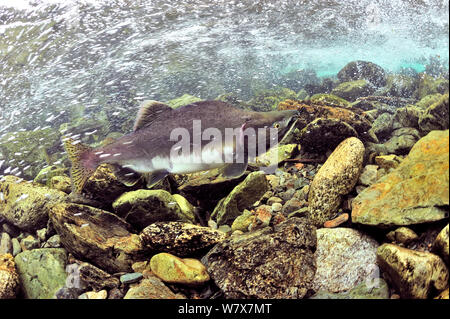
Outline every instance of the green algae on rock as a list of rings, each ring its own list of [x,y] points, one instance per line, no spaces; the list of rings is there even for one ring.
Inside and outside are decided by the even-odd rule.
[[[117,215],[123,218],[137,229],[140,230],[152,223],[160,221],[173,221],[177,220],[188,221],[193,221],[193,215],[187,215],[183,213],[177,201],[169,192],[162,190],[149,190],[141,189],[134,191],[125,193],[115,200],[112,206]]]
[[[441,258],[431,253],[417,251],[400,247],[392,244],[382,244],[377,251],[377,260],[381,268],[388,277],[390,283],[394,285],[400,293],[401,297],[405,298],[422,299],[427,298],[433,289],[441,291],[448,287],[449,272]]]
[[[449,94],[447,93],[441,97],[438,101],[430,105],[420,116],[418,121],[418,125],[423,133],[428,133],[433,130],[442,130],[449,129]]]
[[[231,225],[234,219],[242,213],[244,209],[245,209],[261,198],[268,189],[268,184],[264,172],[260,171],[249,173],[249,175],[240,184],[236,186],[230,194],[219,202],[211,215],[211,218],[216,220],[218,225],[226,224]]]
[[[313,296],[309,299],[389,299],[389,288],[385,280],[381,278],[377,278],[372,282],[368,282],[364,281],[356,286],[350,290],[345,292],[335,293],[329,292],[325,290],[320,290]]]
[[[22,252],[15,257],[15,260],[25,298],[32,299],[48,299],[55,298],[56,291],[65,285],[67,276],[68,275],[65,269],[67,262],[67,252],[61,248],[41,248]]]
[[[386,85],[386,73],[381,67],[374,63],[366,61],[361,61],[359,60],[350,62],[341,69],[337,74],[338,78],[341,82],[345,82],[364,79],[370,82],[376,86],[382,86]]]
[[[345,108],[350,106],[350,102],[338,96],[331,94],[321,93],[317,93],[319,94],[315,94],[308,99],[313,103],[318,103],[322,102],[326,105]]]
[[[352,222],[357,223],[382,227],[411,225],[445,219],[449,214],[440,206],[449,205],[449,130],[445,131],[433,131],[418,141],[411,150],[409,154],[394,171],[382,178],[359,194],[352,202]]]
[[[153,256],[150,261],[150,266],[153,274],[160,278],[163,282],[170,283],[185,284],[183,285],[195,286],[203,284],[210,280],[210,277],[204,265],[198,260],[191,258],[185,258],[183,259],[168,253],[160,253]]]
[[[314,178],[311,184],[308,196],[309,206],[309,211],[308,215],[312,223],[320,228],[326,220],[332,219],[337,212],[337,209],[341,203],[342,197],[350,192],[356,184],[361,173],[364,153],[364,146],[360,140],[352,136],[340,143],[317,173]]]
[[[130,288],[127,292],[123,299],[185,299],[184,295],[173,293],[158,277],[154,276],[150,276],[140,281],[138,284],[132,284]]]
[[[67,176],[68,172],[68,169],[63,167],[59,167],[55,165],[50,165],[40,170],[36,177],[35,176],[34,182],[42,184],[48,186],[46,187],[50,187],[50,182],[53,177],[60,176]]]
[[[337,87],[333,89],[331,93],[339,97],[349,101],[354,101],[358,98],[368,96],[375,92],[375,87],[371,83],[366,80],[362,79],[363,80],[358,80],[347,82],[340,83]]]
[[[26,182],[19,178],[14,176],[6,176],[0,183],[0,216],[4,217],[8,222],[23,230],[32,231],[42,228],[47,224],[49,211],[54,204],[65,200],[67,195],[62,192],[42,186],[42,184]]]

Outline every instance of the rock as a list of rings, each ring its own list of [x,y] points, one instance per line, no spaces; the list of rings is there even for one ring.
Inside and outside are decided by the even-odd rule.
[[[212,213],[211,218],[215,219],[218,225],[226,224],[231,225],[234,219],[241,214],[243,210],[251,206],[255,202],[260,199],[263,194],[268,190],[268,183],[263,172],[257,171],[249,174],[245,179],[245,180],[235,187],[231,193],[220,201]]]
[[[274,212],[280,212],[282,210],[283,206],[281,203],[273,203],[271,206],[271,210]]]
[[[160,221],[173,221],[177,220],[192,221],[187,219],[186,215],[182,213],[181,209],[176,200],[169,192],[162,190],[150,190],[143,189],[125,193],[115,200],[112,206],[117,215],[124,218],[138,230],[141,230],[152,223]]]
[[[360,175],[358,180],[358,184],[368,186],[376,182],[377,178],[377,174],[378,166],[376,165],[366,165],[363,169]]]
[[[290,198],[283,206],[282,211],[283,215],[287,216],[291,213],[307,205],[305,201],[299,201],[299,200],[295,198]]]
[[[390,135],[393,129],[394,120],[394,116],[392,114],[385,112],[387,113],[383,113],[377,117],[375,121],[373,122],[371,130],[379,139],[381,139]]]
[[[123,299],[185,299],[185,297],[180,294],[176,294],[171,291],[160,279],[154,276],[149,276],[151,277],[141,280],[139,284],[134,284],[127,292]]]
[[[449,299],[449,288],[447,288],[447,289],[443,291],[436,297],[433,299]]]
[[[191,203],[208,211],[212,211],[220,199],[227,196],[236,186],[246,178],[247,172],[238,178],[228,179],[220,175],[219,170],[215,170],[190,174],[186,174],[182,176],[182,181],[178,183],[178,187],[179,193]]]
[[[441,99],[442,95],[443,94],[437,93],[433,94],[427,95],[422,98],[416,104],[415,102],[415,106],[423,110],[427,109],[428,107],[437,102]]]
[[[195,221],[195,208],[187,199],[182,196],[178,194],[173,194],[172,196],[178,204],[181,210],[181,212],[184,216],[184,220],[190,221],[193,222]]]
[[[380,87],[386,85],[386,74],[384,70],[379,66],[371,62],[363,61],[353,61],[345,65],[337,74],[339,81],[344,82],[358,80],[363,79],[367,80],[376,86]]]
[[[411,97],[417,88],[418,83],[417,79],[411,76],[404,75],[400,74],[391,74],[386,77],[386,86],[385,90],[388,96],[395,96],[407,98]]]
[[[2,228],[4,232],[8,233],[11,237],[15,237],[19,236],[20,232],[20,228],[19,230],[16,226],[6,223],[3,223]]]
[[[364,146],[361,141],[356,138],[349,138],[345,140],[336,148],[316,174],[310,186],[308,199],[309,205],[309,217],[314,225],[318,226],[322,226],[324,222],[331,218],[337,213],[337,209],[342,202],[342,196],[348,194],[354,187],[359,177],[362,167],[364,152]]]
[[[410,150],[419,139],[420,135],[417,129],[413,128],[409,128],[405,127],[406,128],[401,128],[396,130],[392,132],[391,137],[388,141],[384,143],[385,148],[387,153],[402,154],[407,154]]]
[[[417,234],[412,230],[410,228],[404,227],[400,227],[395,230],[388,233],[386,236],[387,239],[394,243],[406,245],[418,239],[419,238]]]
[[[8,254],[12,254],[13,250],[11,239],[8,233],[4,232],[5,233],[1,233],[0,242],[0,255]]]
[[[326,221],[323,226],[326,228],[333,228],[338,226],[348,221],[349,217],[349,214],[345,213],[342,213],[335,218],[331,220]]]
[[[68,169],[63,167],[61,167],[54,165],[50,165],[40,170],[36,177],[35,176],[34,182],[42,184],[48,186],[46,187],[50,187],[50,181],[53,177],[58,176],[66,176],[67,178]]]
[[[136,273],[128,273],[121,276],[120,277],[120,282],[124,284],[129,284],[138,282],[143,278],[143,274],[138,272],[134,272]]]
[[[444,94],[439,100],[428,107],[420,116],[418,121],[418,125],[421,131],[426,134],[433,130],[444,130],[449,128],[449,94]]]
[[[20,243],[22,250],[30,250],[35,249],[40,247],[40,243],[39,239],[36,238],[31,235],[29,235],[21,240]]]
[[[36,233],[37,236],[40,241],[44,241],[46,240],[46,236],[47,230],[46,228],[44,228],[37,230]]]
[[[118,197],[124,193],[139,189],[144,187],[143,181],[139,181],[133,186],[129,187],[120,182],[114,174],[113,168],[107,164],[101,164],[96,170],[93,175],[89,177],[83,189],[83,194],[91,200],[98,202],[98,208],[106,208],[110,209],[111,205]]]
[[[15,257],[16,266],[20,277],[20,281],[25,298],[32,299],[46,299],[55,298],[55,294],[57,290],[65,285],[67,276],[65,269],[67,261],[67,254],[65,250],[61,248],[41,248],[22,252]]]
[[[322,103],[329,106],[341,107],[345,108],[350,106],[350,102],[344,99],[332,94],[328,94],[320,93],[314,95],[310,97],[310,101],[314,103]]]
[[[108,294],[106,290],[102,290],[97,292],[95,291],[89,291],[84,293],[77,298],[80,299],[107,299]]]
[[[286,99],[296,99],[297,95],[295,91],[287,88],[278,88],[272,89],[261,90],[255,93],[251,100],[248,103],[251,108],[257,111],[271,111],[275,110],[280,102]]]
[[[376,264],[376,254],[378,243],[373,239],[363,233],[350,228],[337,227],[339,228],[322,228],[317,230],[317,249],[315,253],[315,257],[317,268],[313,282],[313,288],[315,291],[324,290],[335,293],[347,291],[355,287],[362,282],[368,282],[378,277],[378,268]]]
[[[224,225],[220,225],[217,230],[221,232],[226,234],[231,232],[232,231],[230,226],[225,224]]]
[[[443,94],[448,93],[449,89],[449,80],[442,78],[435,78],[425,73],[421,73],[419,76],[419,81],[417,90],[414,93],[415,97],[419,100],[425,97],[425,96],[438,93]]]
[[[403,159],[394,154],[390,154],[392,155],[386,155],[376,156],[374,160],[377,165],[382,168],[387,169],[396,169]]]
[[[12,245],[12,254],[14,257],[22,251],[21,245],[20,244],[17,238],[13,238],[11,241]]]
[[[173,108],[178,108],[178,107],[190,104],[201,101],[203,100],[199,98],[188,94],[185,94],[180,97],[167,101],[166,104]]]
[[[331,93],[346,100],[350,101],[354,101],[358,98],[368,96],[375,92],[375,87],[371,83],[366,80],[362,79],[363,80],[358,80],[340,83],[337,87],[332,90]]]
[[[437,236],[433,246],[433,251],[437,253],[447,264],[448,266],[449,262],[449,226],[447,223],[447,226],[443,228],[441,232]]]
[[[421,117],[423,117],[424,110],[423,110],[418,107],[409,105],[401,108],[397,108],[393,116],[393,128],[397,129],[403,127],[411,127],[419,130],[419,121]]]
[[[90,261],[101,268],[113,273],[115,272],[130,271],[135,258],[141,254],[142,245],[139,236],[129,232],[130,225],[123,220],[112,213],[88,206],[76,204],[69,203],[65,204],[54,205],[50,213],[50,217],[56,231],[60,237],[62,245],[68,249],[75,257]]]
[[[298,144],[284,144],[282,145],[278,144],[267,152],[259,156],[255,160],[256,166],[263,166],[268,167],[274,165],[278,165],[287,159],[294,157],[296,152],[298,151]]]
[[[382,227],[403,226],[434,221],[447,218],[448,214],[441,206],[449,205],[449,180],[448,176],[449,172],[448,164],[449,160],[449,131],[433,131],[418,141],[411,150],[409,154],[396,169],[367,188],[352,201],[352,222],[357,223]]]
[[[79,266],[78,270],[80,279],[88,286],[95,290],[108,289],[112,289],[118,287],[120,283],[119,279],[111,275],[99,268],[87,262],[82,262]]]
[[[244,210],[244,212],[234,220],[232,225],[231,226],[232,231],[234,232],[237,230],[244,232],[248,231],[248,227],[253,223],[256,221],[256,216],[251,212],[247,210]]]
[[[209,228],[181,222],[157,222],[148,226],[140,233],[139,237],[145,250],[156,252],[167,252],[181,256],[185,256],[204,252],[204,251],[225,239],[225,235],[220,231]]]
[[[269,227],[237,236],[233,236],[216,245],[204,258],[209,273],[211,277],[227,298],[289,298],[294,299],[306,297],[311,286],[316,267],[313,254],[316,246],[316,240],[315,227],[308,224],[305,220],[294,217],[274,226],[273,229]]]
[[[337,293],[333,293],[326,291],[322,290],[318,292],[312,297],[309,299],[389,299],[389,288],[386,283],[382,278],[378,278],[374,283],[364,281],[350,290],[345,292]]]
[[[46,245],[51,248],[59,248],[61,245],[61,241],[60,236],[56,234],[52,236],[47,240]]]
[[[71,181],[70,177],[66,176],[55,176],[50,179],[50,182],[49,187],[63,192],[67,194],[70,194],[72,189],[71,188]]]
[[[448,287],[448,279],[449,273],[444,263],[441,258],[433,254],[426,252],[420,252],[404,248],[391,244],[382,244],[377,251],[377,259],[380,267],[391,283],[399,291],[402,298],[411,299],[424,299],[428,297],[433,288],[440,292]]]
[[[275,196],[271,196],[267,201],[266,204],[270,206],[275,203],[281,203],[284,201],[280,198]]]
[[[14,259],[11,254],[0,254],[0,299],[12,299],[16,298],[18,294],[20,289],[19,282],[19,276],[16,270]]]
[[[52,205],[65,199],[66,194],[62,192],[44,187],[40,184],[26,182],[14,176],[6,176],[0,183],[0,212],[0,217],[4,217],[8,222],[21,229],[32,232],[38,229],[45,227],[48,220],[48,214]]]
[[[186,258],[182,259],[173,255],[166,253],[160,253],[153,256],[150,261],[150,265],[152,272],[164,282],[169,283],[183,284],[193,286],[195,286],[203,284],[210,280],[206,267],[198,260],[190,258]]]
[[[338,119],[333,119],[317,118],[305,126],[297,135],[297,137],[303,147],[308,150],[314,150],[318,151],[323,150],[333,149],[340,143],[347,138],[352,137],[357,137],[359,136],[355,129],[345,122]]]

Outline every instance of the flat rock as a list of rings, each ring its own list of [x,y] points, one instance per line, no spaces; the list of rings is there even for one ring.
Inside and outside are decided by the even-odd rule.
[[[316,268],[314,253],[316,246],[316,236],[315,227],[311,225],[304,219],[293,217],[279,224],[275,225],[273,229],[269,227],[237,236],[233,236],[216,245],[203,259],[211,277],[227,298],[283,298],[296,299],[305,297],[311,287]]]
[[[89,261],[101,268],[112,273],[124,271],[127,272],[131,270],[131,265],[136,257],[142,252],[142,248],[140,239],[138,235],[130,233],[131,226],[122,219],[111,213],[89,206],[70,203],[55,205],[50,212],[50,217],[56,231],[60,236],[61,242],[75,257]]]
[[[315,291],[323,290],[334,293],[344,292],[352,289],[362,282],[370,282],[378,277],[377,272],[378,268],[376,265],[376,254],[378,243],[373,239],[359,231],[349,228],[338,227],[340,228],[322,228],[317,230],[317,249],[315,254],[317,269],[314,279],[313,286]]]
[[[449,274],[445,264],[439,256],[426,252],[421,252],[401,247],[391,244],[383,244],[378,248],[377,253],[378,264],[390,281],[399,291],[402,298],[423,299],[427,298],[433,289],[441,291],[448,287]]]
[[[198,260],[191,258],[185,258],[183,259],[168,253],[160,253],[153,256],[150,261],[150,265],[152,272],[164,282],[168,283],[181,284],[195,286],[203,284],[210,280],[210,277],[204,265]]]
[[[23,230],[33,232],[46,226],[48,219],[48,214],[52,205],[65,199],[67,195],[63,192],[45,187],[38,183],[34,183],[26,182],[19,178],[14,176],[6,176],[0,183],[0,217],[4,217],[8,222]]]
[[[139,236],[142,242],[143,247],[147,250],[157,252],[166,252],[174,254],[178,256],[186,256],[203,252],[225,239],[225,234],[219,231],[206,227],[199,226],[188,223],[178,222],[157,222],[148,226],[141,232]]]
[[[449,205],[449,130],[444,131],[433,131],[418,141],[411,150],[409,154],[394,171],[383,177],[360,193],[352,202],[352,222],[357,223],[382,227],[403,226],[428,222],[444,219],[448,216],[448,212],[440,206]]]
[[[220,201],[212,213],[211,218],[216,220],[218,225],[226,224],[231,225],[235,218],[239,216],[243,211],[245,209],[249,207],[261,198],[269,188],[264,172],[260,171],[256,171],[249,174],[240,184],[235,187],[229,195]]]
[[[0,254],[0,299],[15,299],[18,294],[20,289],[19,282],[19,276],[16,270],[14,259],[11,254]]]
[[[20,277],[20,281],[25,298],[32,299],[50,299],[55,298],[56,291],[65,285],[67,276],[65,269],[67,261],[67,252],[61,248],[42,248],[22,252],[15,257],[17,270]]]
[[[142,280],[137,284],[132,284],[130,288],[127,292],[123,299],[185,299],[184,295],[173,293],[158,277],[154,276],[150,276],[147,278]]]
[[[378,278],[373,283],[363,282],[348,291],[339,293],[333,293],[326,291],[322,290],[318,292],[312,297],[309,299],[389,299],[389,288],[386,283],[382,278]]]
[[[138,230],[140,230],[152,223],[160,221],[172,221],[176,220],[191,221],[182,211],[176,199],[168,192],[164,190],[151,190],[142,189],[125,193],[115,200],[112,206],[117,215],[123,218]]]
[[[90,287],[98,291],[105,288],[110,289],[118,287],[120,283],[119,279],[113,276],[101,269],[89,263],[85,262],[80,264],[78,269],[80,278],[85,283]]]
[[[345,140],[336,148],[316,174],[311,184],[308,197],[309,205],[309,217],[316,226],[322,226],[324,222],[334,217],[342,200],[342,196],[348,194],[354,187],[361,173],[364,153],[364,146],[360,140],[353,137]]]

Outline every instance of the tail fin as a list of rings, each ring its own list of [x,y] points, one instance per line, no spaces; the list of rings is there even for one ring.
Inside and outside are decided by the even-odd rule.
[[[72,164],[71,172],[72,186],[72,190],[76,193],[80,194],[88,178],[94,173],[98,163],[93,163],[90,159],[90,155],[92,152],[92,148],[79,142],[67,137],[63,137],[64,146]]]

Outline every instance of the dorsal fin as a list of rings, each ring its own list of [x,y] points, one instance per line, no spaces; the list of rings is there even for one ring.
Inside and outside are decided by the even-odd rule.
[[[133,128],[133,131],[136,131],[144,127],[148,126],[158,117],[168,111],[172,111],[171,107],[164,103],[152,100],[146,100],[141,103]]]

